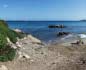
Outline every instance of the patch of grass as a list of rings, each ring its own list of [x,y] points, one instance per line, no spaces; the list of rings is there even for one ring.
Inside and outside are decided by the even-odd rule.
[[[16,50],[12,48],[8,48],[6,49],[2,49],[4,50],[0,51],[0,61],[4,62],[7,61],[12,61],[14,58],[16,54]],[[1,55],[1,53],[2,53],[2,54]]]
[[[7,44],[7,36],[9,38],[11,42],[16,43],[17,39],[17,37],[20,38],[22,37],[21,34],[17,33],[9,28],[5,21],[1,20],[0,21],[0,61],[7,61],[11,60],[15,57],[16,51],[17,50],[15,50],[9,46]]]

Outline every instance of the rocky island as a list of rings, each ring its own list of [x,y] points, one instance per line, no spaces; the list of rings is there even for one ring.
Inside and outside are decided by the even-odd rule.
[[[85,22],[86,22],[86,19],[82,19],[84,20],[79,20]]]
[[[76,44],[73,46],[72,47],[71,42],[76,42],[77,39],[73,38],[76,40],[70,41],[66,41],[66,39],[64,43],[55,44],[52,44],[46,45],[41,42],[42,41],[36,38],[30,34],[26,35],[28,34],[21,33],[23,32],[19,29],[15,29],[15,30],[10,29],[8,25],[7,25],[5,21],[1,20],[0,21],[0,70],[85,70],[86,68],[86,45],[81,44],[77,44],[76,46]],[[85,44],[86,40],[84,40],[84,42]]]
[[[66,25],[65,27],[62,23],[62,25],[50,25],[47,27],[52,28],[66,28]]]

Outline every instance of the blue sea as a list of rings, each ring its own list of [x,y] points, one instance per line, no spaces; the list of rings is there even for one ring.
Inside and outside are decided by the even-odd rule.
[[[7,21],[8,24],[11,29],[17,29],[15,28],[20,29],[23,31],[27,33],[29,33],[38,38],[44,42],[47,42],[56,40],[60,38],[60,37],[57,36],[57,33],[61,31],[73,33],[79,34],[77,33],[86,33],[86,22],[82,21]],[[68,27],[62,29],[60,28],[48,28],[49,25],[59,25],[62,24]]]

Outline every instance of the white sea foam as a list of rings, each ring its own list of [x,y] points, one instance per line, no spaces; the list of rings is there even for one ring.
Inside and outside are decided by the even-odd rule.
[[[61,39],[61,40],[70,39],[77,38],[79,36],[76,34],[70,34],[62,38]]]
[[[79,37],[82,38],[86,38],[86,34],[79,34]]]

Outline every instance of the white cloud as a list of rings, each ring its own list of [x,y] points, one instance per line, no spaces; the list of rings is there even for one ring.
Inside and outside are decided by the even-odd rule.
[[[3,5],[4,8],[8,8],[8,5],[6,4]]]

